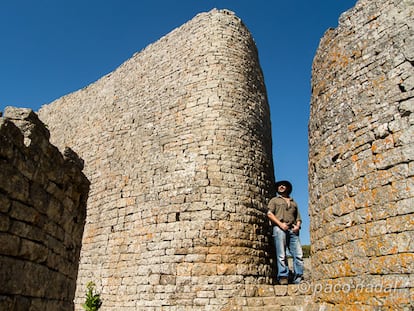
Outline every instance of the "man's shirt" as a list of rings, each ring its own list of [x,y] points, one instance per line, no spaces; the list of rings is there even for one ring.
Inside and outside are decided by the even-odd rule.
[[[282,197],[278,196],[271,199],[268,205],[268,211],[274,214],[277,219],[284,223],[288,224],[290,226],[297,223],[297,221],[301,221],[301,218],[297,203],[292,199],[294,198],[289,198],[290,202],[290,206]]]

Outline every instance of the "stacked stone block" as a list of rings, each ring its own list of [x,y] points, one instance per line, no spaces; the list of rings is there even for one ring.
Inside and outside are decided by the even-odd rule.
[[[311,115],[309,125],[309,174],[312,257],[313,272],[316,301],[340,310],[353,310],[357,305],[366,309],[375,308],[383,310],[409,310],[413,309],[414,283],[413,275],[414,267],[414,108],[414,2],[409,0],[380,0],[376,1],[360,0],[355,7],[341,16],[338,27],[327,31],[322,39],[313,63]]]
[[[73,306],[82,236],[86,214],[86,203],[90,184],[82,172],[82,162],[72,150],[66,149],[63,155],[49,143],[49,132],[30,109],[20,109],[8,107],[0,119],[0,296],[0,310],[73,310]]]
[[[63,97],[40,109],[39,114],[52,133],[52,141],[58,146],[70,145],[85,161],[85,172],[91,182],[87,219],[82,246],[76,305],[82,301],[87,281],[94,281],[101,291],[105,310],[220,310],[232,298],[243,295],[245,284],[271,284],[273,275],[270,262],[268,224],[266,216],[266,200],[272,196],[274,180],[269,110],[265,87],[255,44],[248,30],[232,12],[214,10],[199,15],[135,55],[111,73],[83,89]]]

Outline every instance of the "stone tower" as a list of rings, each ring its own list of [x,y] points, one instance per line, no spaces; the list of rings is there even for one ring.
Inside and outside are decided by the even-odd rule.
[[[269,110],[265,87],[255,44],[249,32],[238,17],[228,11],[213,10],[199,15],[135,55],[114,71],[83,89],[63,97],[41,109],[38,114],[51,131],[51,141],[60,148],[68,145],[85,160],[85,173],[91,182],[77,286],[77,302],[83,300],[86,282],[93,280],[101,291],[105,310],[150,310],[155,309],[172,310],[210,306],[209,310],[220,309],[230,297],[238,296],[244,284],[265,284],[270,282],[271,270],[269,262],[266,205],[274,184]]]
[[[332,305],[334,310],[353,310],[358,305],[367,309],[384,307],[393,310],[411,310],[414,293],[413,273],[414,269],[414,47],[414,0],[359,0],[355,7],[341,16],[338,28],[327,31],[322,39],[313,64],[311,113],[309,127],[309,175],[312,258],[316,302]]]

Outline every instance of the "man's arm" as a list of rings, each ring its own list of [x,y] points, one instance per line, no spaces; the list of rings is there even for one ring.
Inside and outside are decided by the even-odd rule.
[[[301,224],[302,222],[300,213],[298,208],[297,206],[297,210],[296,223],[293,225],[292,230],[293,232],[297,233],[299,232],[301,228]]]
[[[294,224],[292,228],[292,232],[298,233],[300,231],[301,227],[301,220],[297,220],[296,223],[297,224]]]
[[[271,211],[268,211],[267,215],[270,221],[275,224],[283,230],[286,231],[290,228],[289,227],[286,223],[281,222]]]

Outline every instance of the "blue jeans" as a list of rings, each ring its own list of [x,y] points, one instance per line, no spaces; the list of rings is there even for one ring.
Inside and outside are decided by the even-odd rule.
[[[277,275],[277,279],[285,278],[289,278],[289,268],[286,253],[287,248],[293,258],[294,280],[298,278],[302,277],[303,273],[304,266],[303,261],[303,253],[298,234],[294,233],[290,230],[284,231],[277,226],[273,226],[273,235],[274,243],[276,251],[277,269],[278,269]]]

